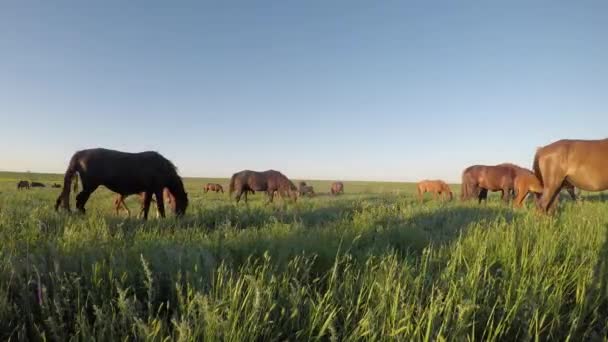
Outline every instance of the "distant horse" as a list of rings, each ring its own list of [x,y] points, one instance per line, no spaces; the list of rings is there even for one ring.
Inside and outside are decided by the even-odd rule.
[[[330,193],[333,195],[344,194],[344,186],[342,182],[333,182],[330,189]]]
[[[83,190],[76,196],[76,207],[80,212],[85,213],[85,205],[91,194],[101,185],[121,195],[126,196],[144,192],[144,220],[147,218],[152,196],[156,196],[157,208],[161,217],[165,216],[163,193],[164,188],[168,188],[175,200],[174,211],[177,216],[182,216],[185,212],[188,205],[188,198],[181,179],[177,173],[176,167],[168,160],[158,153],[152,151],[137,153],[130,153],[98,148],[78,151],[72,157],[65,173],[63,191],[56,200],[55,209],[56,211],[62,203],[65,209],[69,211],[69,199],[71,182],[76,173],[80,176]]]
[[[313,197],[315,194],[313,186],[308,186],[305,181],[304,183],[303,181],[299,183],[298,187],[298,191],[300,196],[309,195],[307,196]]]
[[[286,176],[279,172],[274,170],[269,170],[261,172],[246,170],[233,174],[230,181],[229,190],[230,197],[234,192],[237,204],[239,202],[242,195],[245,194],[245,201],[247,204],[247,192],[262,191],[266,191],[269,199],[269,203],[272,203],[275,191],[283,197],[287,196],[296,201],[298,196],[298,192],[295,186]]]
[[[462,175],[461,200],[466,200],[477,197],[480,204],[482,200],[487,200],[487,191],[500,191],[502,199],[507,203],[509,200],[509,195],[514,188],[515,171],[511,168],[503,166],[474,165],[465,169]]]
[[[55,183],[50,187],[55,188],[61,188],[61,185],[57,183]]]
[[[437,199],[440,194],[444,199],[453,200],[453,194],[448,184],[441,180],[423,180],[418,183],[417,186],[418,197],[419,201],[423,201],[423,197],[426,192],[432,192],[434,196],[434,199]]]
[[[30,183],[28,181],[22,180],[18,182],[17,187],[18,190],[23,189],[30,189]]]
[[[116,215],[119,215],[121,209],[125,210],[130,217],[130,211],[125,202],[126,196],[119,194],[114,201],[114,205],[116,213]],[[174,204],[175,202],[172,195],[166,187],[163,191],[164,198],[169,206],[174,210]],[[145,196],[145,192],[137,194],[141,203],[141,207],[140,212],[138,216],[142,216],[144,208],[143,205]],[[157,209],[157,217],[161,216]],[[156,202],[153,198],[151,202]]]
[[[220,193],[224,193],[224,191],[222,185],[214,183],[207,183],[205,187],[204,188],[204,193],[207,193],[208,191],[212,191],[217,193],[222,192]]]
[[[544,212],[548,212],[555,207],[557,197],[562,187],[567,183],[577,188],[588,191],[602,191],[608,189],[608,139],[600,140],[560,140],[543,147],[537,149],[534,159],[533,167],[535,174],[543,185],[543,191],[538,202],[539,209]]]
[[[38,182],[31,182],[31,187],[45,187],[45,184]]]

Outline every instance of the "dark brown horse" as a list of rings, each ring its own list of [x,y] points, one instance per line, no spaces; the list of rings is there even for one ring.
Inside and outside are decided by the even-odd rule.
[[[437,199],[440,194],[444,199],[452,200],[453,194],[448,184],[441,180],[423,180],[418,183],[417,186],[418,197],[419,201],[423,201],[423,197],[426,192],[430,192],[434,194],[434,199]]]
[[[298,196],[298,192],[295,186],[286,176],[279,172],[274,170],[269,170],[261,172],[246,170],[234,174],[231,178],[229,189],[230,197],[234,192],[237,204],[239,202],[242,195],[245,194],[245,202],[247,202],[247,192],[262,191],[266,191],[270,203],[272,203],[275,191],[283,197],[287,196],[296,201]]]
[[[608,189],[608,139],[601,140],[560,140],[546,146],[537,149],[534,159],[534,172],[543,185],[543,192],[538,203],[539,207],[543,212],[547,212],[554,207],[558,195],[562,187],[567,183],[582,190],[591,191],[602,191]]]
[[[17,187],[18,190],[23,189],[30,189],[30,183],[28,181],[22,180],[18,182]]]
[[[188,198],[181,179],[177,173],[176,167],[168,160],[158,153],[152,151],[137,153],[130,153],[98,148],[79,151],[72,156],[64,177],[64,184],[62,192],[57,199],[55,206],[56,211],[62,203],[64,208],[69,211],[69,203],[70,187],[73,177],[78,174],[82,183],[82,190],[76,197],[76,207],[80,212],[85,213],[85,205],[92,192],[101,185],[121,195],[126,196],[144,192],[144,213],[143,218],[147,219],[149,209],[153,194],[156,198],[157,208],[161,217],[165,216],[163,196],[163,189],[168,188],[175,200],[174,210],[177,216],[181,216],[185,213],[188,203]]]
[[[313,186],[310,186],[305,183],[307,182],[301,181],[298,186],[298,191],[300,196],[309,195],[307,196],[313,197],[315,194]]]
[[[45,184],[38,182],[31,182],[31,187],[45,187]]]
[[[125,210],[130,217],[130,211],[128,207],[125,202],[126,196],[119,194],[114,201],[114,205],[116,213],[116,215],[119,215],[121,209]],[[169,206],[174,210],[175,201],[173,196],[166,187],[163,191],[164,198]],[[144,205],[145,192],[137,194],[141,203],[141,207],[140,212],[138,216],[142,216],[144,208],[143,203]],[[157,209],[157,218],[160,214]],[[156,202],[153,198],[151,202]]]
[[[330,189],[330,193],[333,195],[343,194],[344,192],[344,186],[342,182],[333,182]]]
[[[477,197],[480,203],[483,200],[487,200],[487,191],[500,191],[502,197],[505,202],[509,202],[509,194],[513,191],[514,187],[515,172],[510,167],[499,166],[475,165],[469,167],[464,170],[462,175],[461,200],[466,200]]]
[[[222,192],[220,193],[224,193],[224,191],[222,185],[214,183],[207,183],[205,187],[204,188],[204,193],[207,193],[208,191],[212,191],[217,193]]]
[[[61,185],[57,183],[55,183],[50,187],[55,188],[61,188]]]

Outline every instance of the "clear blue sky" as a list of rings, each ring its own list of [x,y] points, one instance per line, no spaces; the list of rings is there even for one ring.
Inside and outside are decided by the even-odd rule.
[[[416,181],[421,178],[442,178],[456,182],[463,168],[474,163],[490,164],[509,160],[530,167],[535,148],[561,138],[603,138],[608,136],[608,1],[445,1],[279,1],[198,1],[190,3],[139,1],[73,1],[2,1],[0,9],[0,170],[63,172],[73,151],[97,146],[129,151],[156,150],[175,162],[184,176],[229,176],[240,169],[277,169],[294,178]]]

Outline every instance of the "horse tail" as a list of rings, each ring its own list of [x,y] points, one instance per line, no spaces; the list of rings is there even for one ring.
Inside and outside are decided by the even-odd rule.
[[[462,174],[461,193],[461,200],[464,201],[468,196],[468,190],[467,183],[465,179],[465,175],[466,171]]]
[[[543,186],[544,182],[542,178],[542,174],[540,169],[539,160],[539,156],[540,148],[538,148],[535,154],[533,164],[533,166],[534,174]]]
[[[62,191],[56,201],[55,210],[58,210],[58,208],[63,202],[63,207],[69,211],[69,200],[72,180],[76,174],[80,172],[78,160],[78,156],[76,153],[71,159],[67,169],[64,176],[64,185]],[[77,189],[78,180],[78,176],[76,176],[74,188]]]
[[[229,194],[231,197],[235,189],[235,183],[236,175],[233,175],[231,178],[229,185]]]

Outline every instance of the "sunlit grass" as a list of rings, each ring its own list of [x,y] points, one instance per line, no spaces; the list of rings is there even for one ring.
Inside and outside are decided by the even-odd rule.
[[[607,269],[608,205],[594,198],[581,204],[564,200],[557,216],[549,218],[530,209],[514,210],[495,200],[481,206],[471,203],[416,202],[413,184],[365,183],[345,183],[347,195],[336,197],[324,195],[300,200],[297,204],[280,202],[266,206],[264,196],[254,195],[248,206],[230,203],[226,194],[203,194],[202,186],[207,180],[186,180],[191,205],[185,218],[145,221],[113,215],[112,194],[102,189],[92,196],[86,216],[56,213],[51,209],[59,190],[51,188],[17,192],[14,180],[32,175],[4,174],[0,186],[0,338],[68,340],[162,339],[247,341],[260,340],[491,340],[603,340],[608,332]],[[310,182],[321,193],[328,191],[330,182]],[[30,180],[59,181],[61,176],[48,175]],[[140,205],[134,197],[126,203],[134,210]]]

